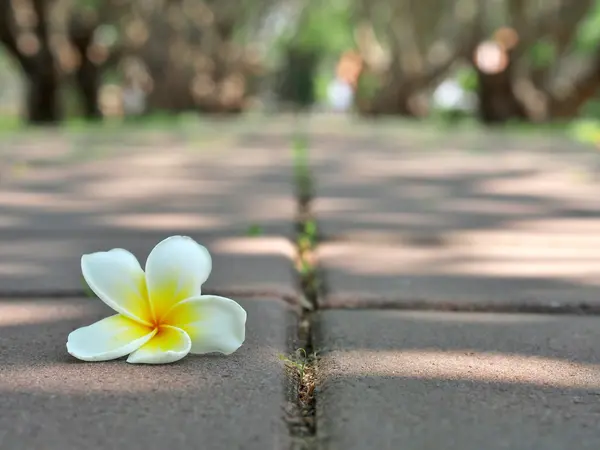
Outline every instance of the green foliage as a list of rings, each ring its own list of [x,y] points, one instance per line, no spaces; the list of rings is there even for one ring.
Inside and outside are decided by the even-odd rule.
[[[592,117],[598,119],[600,119],[600,98],[596,98],[588,101],[584,107],[582,113],[583,117]]]
[[[457,72],[456,77],[457,81],[462,89],[469,92],[473,92],[477,91],[478,87],[478,80],[476,71],[471,67],[461,67]]]
[[[336,56],[354,45],[352,13],[353,0],[330,0],[326,2],[318,0],[311,0],[303,11],[297,29],[291,31],[283,39],[288,42],[293,42],[302,48],[311,49],[318,49],[323,53]]]
[[[356,93],[356,100],[366,100],[370,101],[376,96],[382,86],[380,79],[374,74],[366,71],[361,74],[358,81]]]
[[[596,0],[592,8],[578,29],[575,45],[576,50],[583,53],[590,53],[596,51],[598,46],[600,43],[600,0]]]
[[[455,129],[457,125],[461,123],[465,123],[471,118],[471,114],[469,112],[456,109],[437,109],[431,114],[431,119],[442,128],[447,129]]]
[[[586,120],[580,120],[573,122],[569,128],[569,134],[575,139],[583,143],[596,144],[600,143],[600,123],[596,120],[584,119]]]
[[[330,82],[334,79],[334,75],[330,67],[327,68],[330,70],[321,70],[319,74],[316,76],[315,83],[315,97],[318,102],[326,102],[328,95],[328,90]]]
[[[276,52],[283,60],[283,69],[279,86],[279,97],[285,101],[290,101],[302,107],[313,104],[317,99],[321,100],[326,98],[327,86],[333,75],[333,67],[342,52],[354,47],[354,24],[352,17],[353,0],[332,0],[325,2],[314,0],[310,0],[302,10],[296,24],[287,28],[276,41]],[[329,76],[324,73],[325,67]]]
[[[23,124],[19,117],[15,115],[0,114],[0,137],[18,132],[23,129]]]
[[[551,66],[555,61],[557,57],[557,49],[554,43],[550,41],[546,40],[540,40],[532,45],[528,50],[529,57],[533,67],[536,68],[545,68]]]

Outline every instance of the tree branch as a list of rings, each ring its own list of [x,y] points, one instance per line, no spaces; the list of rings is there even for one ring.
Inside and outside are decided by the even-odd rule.
[[[577,114],[580,109],[600,88],[600,47],[596,52],[592,63],[588,70],[584,72],[575,82],[569,93],[565,96],[558,97],[551,94],[549,104],[549,116],[553,118],[562,118],[571,117]]]

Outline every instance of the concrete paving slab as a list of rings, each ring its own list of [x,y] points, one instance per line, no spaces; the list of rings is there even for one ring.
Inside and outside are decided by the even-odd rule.
[[[440,239],[448,235],[484,230],[494,230],[532,220],[588,219],[600,224],[600,210],[595,198],[599,186],[600,158],[589,148],[558,137],[519,137],[509,134],[487,133],[455,134],[431,128],[414,133],[398,132],[395,136],[333,139],[314,138],[310,151],[317,192],[313,210],[325,239],[360,239],[365,234],[374,234],[394,239]],[[423,141],[423,135],[431,140],[429,144]]]
[[[111,230],[189,230],[222,236],[245,235],[250,229],[258,228],[263,235],[290,236],[293,232],[293,216],[295,209],[290,150],[286,147],[263,148],[255,146],[249,149],[239,145],[211,148],[188,149],[185,144],[176,142],[167,147],[147,145],[131,150],[126,147],[90,160],[63,161],[59,156],[48,156],[43,162],[31,160],[21,175],[12,178],[1,184],[2,196],[0,200],[1,228],[42,231]]]
[[[283,301],[269,298],[239,299],[248,314],[246,343],[232,356],[189,356],[176,364],[160,366],[133,366],[122,360],[102,363],[82,363],[67,355],[65,345],[68,332],[106,316],[111,311],[99,301],[83,298],[66,300],[0,300],[0,447],[4,450],[15,450],[41,448],[50,450],[111,449],[151,450],[167,448],[171,450],[196,448],[211,449],[281,449],[290,446],[284,415],[286,400],[284,373],[277,355],[291,350],[290,337],[295,335],[296,316]]]
[[[599,449],[600,396],[600,318],[550,315],[377,311],[327,311],[320,314],[315,344],[321,351],[317,408],[318,440],[322,449],[376,449],[519,450]]]
[[[149,253],[156,244],[171,234],[152,232],[110,234],[104,233],[86,233],[82,230],[78,233],[53,235],[48,233],[18,233],[10,237],[0,232],[0,237],[4,242],[0,247],[0,295],[6,297],[12,295],[26,296],[66,294],[81,291],[83,287],[80,260],[82,254],[118,248],[124,248],[135,254],[143,267]],[[203,288],[206,293],[241,292],[268,293],[289,298],[296,294],[292,244],[284,237],[213,237],[205,241],[200,233],[189,233],[189,235],[208,248],[213,258],[213,271]]]
[[[30,295],[60,290],[69,291],[81,288],[79,261],[81,254],[118,247],[133,251],[142,262],[154,245],[166,237],[177,234],[189,235],[210,249],[215,259],[214,272],[206,288],[266,292],[289,295],[294,289],[291,236],[296,208],[292,182],[291,153],[287,147],[253,145],[247,148],[233,141],[221,146],[194,145],[192,138],[181,139],[163,132],[150,141],[146,139],[132,146],[124,145],[93,157],[84,158],[62,153],[50,144],[60,137],[50,133],[46,140],[51,149],[47,153],[31,151],[24,172],[0,183],[0,294],[23,293]],[[44,141],[38,136],[37,145]]]
[[[550,227],[544,232],[542,223],[532,224],[531,229],[507,230],[503,232],[482,233],[468,241],[454,240],[426,243],[419,246],[409,242],[383,242],[379,241],[329,242],[320,244],[317,253],[326,284],[326,293],[320,301],[324,307],[375,307],[388,306],[401,307],[470,308],[498,310],[600,308],[600,229],[583,221],[580,225],[565,223],[565,229],[571,227],[572,233]]]
[[[448,137],[438,131],[428,146],[421,140],[413,147],[414,135],[370,139],[346,140],[345,146],[317,140],[311,150],[317,186],[313,210],[322,234],[317,256],[326,276],[327,293],[322,303],[326,306],[434,305],[439,308],[470,305],[514,309],[520,305],[550,308],[600,306],[600,237],[600,208],[596,198],[600,185],[597,154],[559,137],[518,137],[494,133],[469,135],[448,133]]]

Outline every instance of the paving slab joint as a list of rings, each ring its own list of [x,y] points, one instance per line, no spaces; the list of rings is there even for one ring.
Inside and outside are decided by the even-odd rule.
[[[323,287],[321,273],[315,256],[318,243],[318,230],[317,223],[312,213],[311,206],[315,190],[308,157],[308,142],[305,136],[296,135],[293,144],[294,170],[294,180],[296,191],[297,208],[295,234],[296,259],[295,264],[301,311],[301,315],[297,332],[297,340],[299,347],[295,352],[283,358],[293,394],[293,402],[295,406],[295,415],[290,422],[290,430],[293,440],[293,448],[306,450],[315,448],[316,424],[315,420],[317,365],[317,355],[313,345],[313,331],[312,326],[320,295]]]
[[[242,297],[245,298],[270,298],[277,299],[293,307],[297,307],[298,302],[296,293],[292,290],[281,289],[223,288],[207,289],[203,294],[222,296],[232,298]],[[43,298],[60,299],[83,298],[96,296],[88,289],[35,289],[31,290],[0,290],[0,299],[9,300],[20,299]]]
[[[510,303],[492,302],[488,300],[475,298],[469,301],[459,300],[454,301],[404,297],[378,296],[363,294],[348,295],[337,294],[328,296],[328,303],[319,305],[320,310],[357,310],[373,311],[377,310],[416,311],[427,311],[465,313],[531,314],[563,315],[600,316],[600,306],[585,303],[569,304],[562,304],[554,302],[543,302],[533,299]]]

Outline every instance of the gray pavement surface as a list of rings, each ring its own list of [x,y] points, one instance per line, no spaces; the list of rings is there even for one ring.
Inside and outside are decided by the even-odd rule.
[[[352,140],[315,138],[311,154],[318,194],[313,204],[313,213],[318,220],[321,237],[318,254],[325,277],[327,295],[321,300],[324,306],[341,306],[428,303],[442,307],[455,304],[484,303],[507,307],[523,304],[550,307],[600,307],[600,263],[600,207],[596,197],[600,187],[597,155],[590,149],[558,137],[511,136],[494,133],[451,133],[433,132],[430,144],[410,134],[398,134],[396,139],[371,137]]]
[[[408,307],[413,306],[442,309],[453,308],[467,309],[472,308],[506,311],[533,310],[543,311],[563,309],[572,310],[600,310],[600,262],[597,255],[600,255],[600,230],[590,230],[569,236],[561,244],[560,237],[544,239],[532,232],[526,243],[502,243],[495,246],[492,240],[482,239],[477,248],[464,246],[451,248],[443,246],[417,247],[395,243],[373,242],[327,242],[320,244],[317,253],[326,283],[326,293],[320,300],[321,306],[329,308],[338,307]]]
[[[12,238],[4,240],[0,250],[0,291],[5,297],[11,294],[21,296],[42,293],[52,296],[80,291],[83,289],[80,260],[82,254],[118,248],[124,248],[135,254],[143,267],[148,254],[157,243],[166,237],[176,233],[172,231],[145,233],[124,233],[114,234],[102,232],[85,234],[82,229],[79,233],[54,235],[43,231],[38,234],[19,234]],[[203,289],[205,293],[236,292],[277,294],[289,298],[294,296],[296,291],[292,258],[294,246],[284,237],[251,237],[237,236],[206,239],[199,233],[186,233],[208,248],[213,260],[213,270]]]
[[[571,316],[379,311],[328,311],[320,313],[316,344],[321,351],[317,415],[319,449],[367,449],[524,450],[596,449],[600,447],[600,318]]]
[[[134,252],[142,263],[155,244],[166,237],[176,234],[190,235],[209,249],[214,257],[214,272],[206,286],[209,291],[245,289],[249,292],[266,292],[288,296],[293,294],[292,236],[295,207],[289,146],[262,147],[258,144],[251,148],[238,145],[233,138],[220,143],[202,143],[197,146],[172,134],[164,133],[129,146],[125,143],[115,149],[101,146],[97,154],[87,155],[78,145],[69,153],[68,139],[62,135],[46,135],[46,153],[34,147],[16,146],[12,153],[22,152],[22,169],[17,163],[12,174],[0,181],[0,283],[0,292],[40,294],[81,289],[79,258],[84,253],[122,247]]]
[[[259,142],[240,146],[237,134],[205,129],[180,136],[177,132],[102,133],[33,132],[0,148],[0,330],[0,450],[159,449],[281,449],[290,447],[290,436],[285,422],[289,399],[287,380],[279,356],[294,350],[291,341],[297,332],[297,307],[290,306],[296,296],[292,236],[295,210],[289,140],[265,149]],[[71,297],[83,289],[80,262],[81,254],[121,247],[132,251],[142,263],[158,241],[175,234],[187,234],[208,248],[213,258],[213,271],[202,291],[237,298],[248,311],[247,338],[243,347],[231,356],[189,357],[171,366],[133,366],[121,361],[94,364],[78,362],[66,353],[66,337],[72,329],[91,323],[112,313],[97,299]]]
[[[420,242],[454,238],[469,239],[469,232],[511,228],[524,222],[566,219],[598,219],[600,211],[594,197],[600,182],[600,159],[592,147],[579,144],[560,136],[523,136],[507,133],[475,131],[461,133],[444,130],[397,131],[393,136],[376,136],[378,128],[374,127],[371,136],[353,137],[315,136],[311,141],[310,156],[318,192],[313,206],[324,238],[328,240],[377,238]]]
[[[137,366],[128,364],[123,360],[99,363],[81,363],[67,354],[65,344],[69,331],[109,315],[111,311],[97,299],[64,299],[0,300],[0,449],[5,450],[39,449],[56,450],[109,450],[188,449],[192,448],[277,450],[289,447],[289,441],[283,408],[286,402],[285,381],[278,355],[289,353],[296,328],[296,316],[283,301],[273,298],[240,299],[240,303],[248,312],[247,338],[243,346],[231,356],[189,356],[176,364],[161,366]]]
[[[33,131],[0,145],[0,382],[0,449],[210,449],[286,449],[298,443],[283,418],[298,420],[287,399],[291,387],[278,356],[295,350],[292,340],[298,333],[293,265],[293,244],[295,211],[290,123],[275,118],[227,127],[216,122],[164,131],[91,132]],[[600,308],[600,210],[597,202],[599,157],[573,143],[553,136],[519,137],[490,133],[349,124],[332,117],[303,123],[311,132],[310,152],[317,198],[310,204],[322,234],[316,256],[325,276],[325,294],[319,301],[322,308],[373,308],[361,311],[316,311],[313,344],[321,356],[317,363],[316,418],[318,447],[323,449],[574,450],[600,449],[600,316],[377,311],[378,307],[484,308]],[[213,272],[203,290],[237,298],[248,311],[247,341],[233,356],[189,357],[171,366],[131,366],[122,361],[93,364],[77,362],[65,352],[67,333],[111,313],[98,299],[65,297],[81,290],[80,255],[121,246],[133,252],[143,264],[155,243],[173,234],[187,234],[206,246],[213,254]]]

